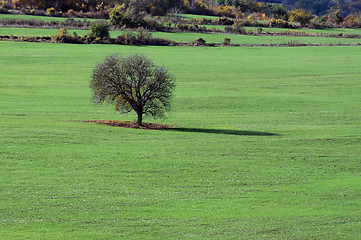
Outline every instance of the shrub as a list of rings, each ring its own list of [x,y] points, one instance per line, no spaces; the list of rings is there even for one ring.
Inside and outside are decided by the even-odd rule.
[[[142,27],[138,28],[136,33],[138,42],[141,44],[148,44],[152,36],[152,34],[146,29]]]
[[[343,25],[344,27],[351,28],[360,28],[361,26],[361,17],[360,13],[353,13],[351,14],[345,18],[344,17]]]
[[[151,38],[149,42],[150,45],[163,46],[174,46],[178,44],[175,41],[166,39],[158,38]]]
[[[52,8],[48,8],[47,11],[46,9],[47,15],[52,16],[54,16],[56,13],[56,11],[54,7],[50,7]]]
[[[145,26],[144,19],[143,21],[144,15],[143,13],[135,12],[134,9],[130,8],[126,8],[123,3],[123,5],[119,6],[115,6],[114,8],[110,9],[109,15],[110,19],[112,25],[119,27],[124,27],[122,26],[129,27],[136,27]]]
[[[65,28],[61,28],[55,36],[53,36],[51,40],[54,42],[65,42],[71,37],[68,33],[67,29]]]
[[[77,36],[78,35],[71,36],[68,32],[66,28],[61,28],[56,35],[51,37],[51,41],[53,42],[64,43],[83,43],[83,39],[82,38]]]
[[[64,25],[64,26],[68,27],[77,28],[87,28],[91,25],[90,22],[85,19],[83,21],[81,20],[77,20],[77,21],[72,18],[69,18],[65,20]]]
[[[292,41],[288,41],[287,44],[289,46],[300,46],[301,45],[299,41],[295,41],[291,40]]]
[[[216,19],[216,24],[225,25],[233,25],[234,23],[234,21],[228,18],[224,17]]]
[[[75,13],[73,9],[69,9],[67,12],[67,16],[70,17],[74,17],[75,15]]]
[[[93,42],[95,38],[91,36],[89,35],[91,34],[88,34],[84,36],[83,39],[82,39],[85,44],[89,44]]]
[[[187,25],[182,25],[184,24],[177,23],[175,27],[175,30],[180,31],[185,31],[189,28],[188,27]]]
[[[165,30],[164,24],[165,26],[165,24],[163,20],[157,20],[157,19],[152,17],[149,15],[145,15],[143,18],[143,25],[142,27],[159,31],[161,31]]]
[[[225,36],[223,43],[225,45],[230,45],[231,43],[231,39],[230,38],[226,38]]]
[[[197,25],[189,24],[188,27],[188,31],[198,31],[199,29]]]
[[[137,39],[135,34],[131,31],[127,31],[122,35],[124,36],[125,44],[137,44]]]
[[[145,14],[144,12],[136,12],[134,8],[130,7],[126,8],[124,4],[122,5],[118,5],[113,8],[112,7],[109,11],[109,16],[111,24],[119,28],[125,27],[130,28],[135,28],[142,27],[150,29],[159,30],[163,30],[165,29],[164,24],[162,21]]]
[[[269,26],[272,27],[284,28],[288,26],[288,22],[284,20],[280,19],[271,19],[269,23]]]
[[[101,19],[107,19],[109,18],[109,14],[108,11],[104,10],[99,10],[101,11],[92,11],[84,13],[84,17],[88,18]]]
[[[206,41],[202,38],[196,38],[195,43],[197,45],[205,45],[206,43]]]
[[[92,37],[99,38],[109,38],[109,25],[105,22],[95,22],[90,25],[90,34]]]
[[[321,29],[334,27],[336,26],[331,23],[332,22],[327,21],[324,17],[319,17],[317,16],[315,17],[310,21],[309,26],[310,28],[317,29]]]
[[[1,5],[0,7],[0,13],[3,14],[8,14],[9,12],[7,9],[2,7]]]
[[[233,24],[232,27],[226,27],[225,30],[227,32],[242,34],[246,33],[246,30],[245,29],[240,22],[237,22]]]
[[[190,19],[191,22],[197,24],[203,24],[201,25],[208,24],[212,24],[212,19],[200,18],[193,18],[195,19]]]
[[[254,33],[252,29],[246,29],[246,30],[245,34],[248,35],[253,35],[253,33]]]
[[[115,39],[115,43],[117,44],[130,45],[140,45],[140,43],[138,41],[137,35],[131,31],[127,31],[120,35]]]
[[[123,6],[121,6],[117,5],[109,10],[109,14],[110,20],[112,25],[119,26],[120,26],[124,25],[123,20],[124,16],[124,10]]]
[[[312,16],[311,12],[306,12],[305,10],[301,9],[293,9],[291,13],[289,18],[291,22],[292,21],[300,23],[301,27],[305,26],[309,23],[312,18]]]

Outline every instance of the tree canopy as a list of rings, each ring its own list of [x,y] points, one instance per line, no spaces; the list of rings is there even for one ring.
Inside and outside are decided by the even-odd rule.
[[[115,105],[115,109],[122,113],[127,113],[133,110],[136,112],[138,118],[137,121],[138,125],[142,125],[143,115],[149,115],[155,118],[164,118],[166,112],[170,111],[170,101],[172,96],[172,92],[175,86],[174,79],[165,67],[156,66],[151,60],[142,55],[134,55],[126,58],[119,55],[111,55],[106,57],[103,63],[98,63],[94,70],[90,85],[93,92],[93,99],[95,104],[102,104],[104,101]]]

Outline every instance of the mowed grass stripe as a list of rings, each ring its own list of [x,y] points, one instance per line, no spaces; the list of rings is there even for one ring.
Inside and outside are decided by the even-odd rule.
[[[0,20],[3,19],[18,19],[33,20],[49,22],[54,21],[64,22],[69,18],[63,17],[59,17],[43,16],[25,15],[7,14],[0,14]],[[84,20],[92,22],[95,21],[100,21],[104,19],[100,19],[82,18],[72,18],[76,21],[84,21]],[[106,21],[105,18],[104,21]]]

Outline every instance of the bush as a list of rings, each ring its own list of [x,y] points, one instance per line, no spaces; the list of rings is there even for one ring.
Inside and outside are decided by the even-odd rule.
[[[109,25],[105,22],[95,22],[90,25],[90,34],[92,37],[99,38],[109,38]]]
[[[315,17],[310,21],[309,26],[310,28],[317,29],[322,29],[334,27],[337,27],[330,22],[328,21],[323,17],[319,17],[317,16]]]
[[[246,29],[246,30],[245,34],[248,35],[253,35],[254,33],[252,29]]]
[[[3,14],[7,14],[10,12],[8,10],[0,6],[0,13]]]
[[[234,21],[228,18],[224,17],[216,19],[216,24],[223,25],[233,25],[234,23]]]
[[[188,30],[188,26],[186,25],[182,25],[184,24],[177,23],[175,27],[175,30],[178,31],[187,31]]]
[[[61,28],[56,35],[51,37],[51,41],[53,42],[62,43],[83,43],[83,39],[75,34],[73,35],[75,36],[71,36],[68,32],[66,28]]]
[[[230,45],[231,43],[231,39],[230,38],[226,38],[225,36],[223,43],[225,45]]]
[[[56,13],[56,11],[54,7],[50,7],[52,8],[48,8],[47,11],[46,9],[47,15],[52,16],[54,16]]]
[[[240,22],[237,22],[233,24],[232,27],[226,27],[225,30],[227,32],[242,34],[245,34],[246,32],[245,28],[244,28]]]
[[[197,25],[189,24],[188,27],[188,31],[198,31],[199,29]]]
[[[119,6],[119,5],[114,7],[109,10],[109,16],[111,24],[116,27],[121,28],[125,27],[128,28],[135,28],[142,27],[159,31],[163,31],[165,29],[163,21],[157,19],[145,14],[144,12],[136,12],[134,8],[126,8],[123,3],[123,5]]]
[[[66,28],[61,28],[55,36],[53,36],[51,40],[54,42],[66,42],[68,38],[72,37],[68,34],[68,32]]]
[[[212,19],[200,18],[193,18],[195,19],[190,19],[191,22],[197,24],[205,25],[212,24]]]
[[[196,38],[195,43],[197,45],[205,45],[206,43],[206,41],[202,38]]]
[[[90,22],[85,19],[83,21],[81,20],[77,20],[77,21],[72,18],[68,18],[66,21],[65,19],[64,26],[68,27],[77,28],[87,28],[91,26]]]
[[[74,17],[75,15],[75,13],[73,9],[69,9],[67,12],[67,16],[70,17]]]
[[[354,13],[352,14],[351,14],[345,18],[344,17],[343,25],[344,27],[349,28],[360,28],[361,26],[361,17],[360,13]]]
[[[108,19],[109,17],[109,15],[108,11],[102,10],[98,11],[92,11],[84,13],[84,17],[88,18],[101,19]]]
[[[269,23],[270,28],[271,27],[284,28],[288,27],[288,22],[284,20],[280,19],[271,19]]]
[[[301,27],[303,27],[307,25],[310,21],[312,19],[312,15],[311,12],[306,12],[305,10],[301,9],[293,9],[288,20],[300,23]]]
[[[288,41],[287,44],[289,46],[300,46],[301,45],[299,41],[295,41],[291,40],[292,41]]]
[[[151,38],[152,38],[152,34],[146,29],[142,27],[141,27],[137,29],[137,39],[140,44],[145,45],[143,44],[148,44]]]
[[[131,27],[136,27],[145,26],[143,18],[144,18],[144,14],[142,13],[136,13],[133,9],[124,7],[123,5],[119,6],[115,6],[114,8],[110,9],[109,15],[110,19],[112,25],[119,27],[124,27],[122,26],[133,28]]]
[[[177,45],[175,41],[166,39],[158,38],[151,38],[149,42],[150,45],[163,46],[173,46]]]
[[[115,41],[116,44],[133,45],[139,45],[138,43],[137,36],[131,31],[126,31],[125,33],[117,37]]]

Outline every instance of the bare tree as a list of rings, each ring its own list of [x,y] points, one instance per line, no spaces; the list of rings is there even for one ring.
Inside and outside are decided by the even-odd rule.
[[[123,113],[127,113],[133,110],[136,112],[138,118],[137,122],[138,126],[142,125],[143,115],[149,115],[156,118],[161,118],[165,117],[165,113],[170,110],[170,100],[172,95],[172,91],[175,87],[174,78],[170,75],[165,67],[161,67],[155,66],[153,62],[144,56],[140,55],[135,55],[125,58],[118,55],[111,55],[106,57],[103,63],[98,63],[94,70],[90,85],[93,92],[93,99],[96,104],[101,104],[105,101],[115,105],[115,109]]]

